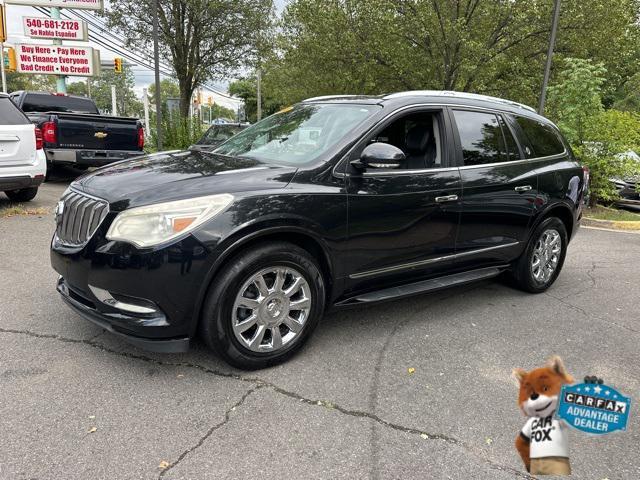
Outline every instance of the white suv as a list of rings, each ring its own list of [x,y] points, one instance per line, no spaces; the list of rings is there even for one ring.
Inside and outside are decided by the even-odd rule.
[[[10,100],[8,95],[0,94],[0,191],[4,191],[11,200],[23,202],[32,200],[36,195],[39,185],[44,181],[46,173],[46,158],[43,150],[41,130],[33,125],[19,108]]]

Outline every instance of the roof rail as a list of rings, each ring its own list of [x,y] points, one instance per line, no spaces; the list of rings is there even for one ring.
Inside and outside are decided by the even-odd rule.
[[[327,95],[314,97],[303,100],[303,102],[307,102],[324,100],[331,99],[352,98],[363,97],[363,95],[351,94],[339,94],[335,95]]]
[[[412,96],[436,96],[458,98],[463,98],[488,101],[508,105],[525,109],[530,111],[536,113],[535,109],[527,105],[504,99],[485,95],[453,91],[427,90],[416,90],[414,91],[407,91],[390,94],[383,97],[385,99],[398,98]]]

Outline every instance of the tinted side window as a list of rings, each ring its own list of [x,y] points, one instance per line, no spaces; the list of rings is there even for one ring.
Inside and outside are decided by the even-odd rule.
[[[516,117],[516,120],[533,149],[532,156],[537,157],[541,157],[563,153],[565,148],[558,134],[554,128],[544,123],[531,119],[523,117]]]
[[[0,99],[0,125],[19,125],[31,123],[24,115],[15,105],[9,98],[4,97]]]
[[[507,159],[502,130],[495,114],[489,113],[459,110],[454,110],[453,112],[459,135],[463,153],[464,165],[479,165],[491,163],[501,162]]]
[[[28,112],[47,112],[86,113],[95,114],[99,113],[96,106],[91,99],[85,98],[70,97],[61,95],[45,94],[31,94],[27,94],[22,106],[23,111]]]
[[[508,160],[511,161],[522,159],[521,158],[520,152],[515,139],[511,131],[505,122],[503,118],[500,117],[500,123],[503,130],[504,136],[507,152]]]

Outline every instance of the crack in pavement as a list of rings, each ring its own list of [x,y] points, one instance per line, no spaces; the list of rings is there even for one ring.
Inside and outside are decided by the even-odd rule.
[[[192,368],[201,372],[223,378],[232,379],[252,384],[255,387],[246,392],[240,403],[244,402],[248,396],[259,388],[268,388],[280,394],[306,404],[338,412],[348,416],[367,419],[391,429],[409,434],[419,435],[426,440],[435,440],[459,447],[486,464],[492,469],[510,473],[520,478],[536,479],[530,475],[515,468],[502,465],[488,458],[486,453],[454,437],[439,433],[430,433],[416,428],[400,425],[386,420],[374,414],[364,411],[348,409],[328,401],[310,399],[266,381],[257,377],[247,377],[237,374],[218,370],[194,363],[186,362],[169,362],[160,360],[144,355],[113,349],[90,339],[76,339],[54,334],[48,334],[33,332],[28,330],[8,329],[0,327],[0,333],[23,335],[34,338],[56,340],[64,343],[90,346],[104,352],[130,359],[134,359],[161,366]],[[209,436],[222,424],[218,427],[214,426]],[[225,424],[228,420],[225,413]],[[194,449],[198,447],[203,443],[199,443]]]
[[[169,465],[158,474],[158,479],[162,478],[165,474],[180,463],[188,455],[202,446],[207,439],[217,430],[227,424],[231,418],[231,413],[241,406],[245,402],[248,397],[259,389],[264,387],[264,385],[258,385],[253,388],[251,388],[244,393],[238,402],[237,402],[224,413],[224,419],[210,428],[200,439],[197,443],[180,454],[177,460]]]
[[[598,321],[602,321],[637,334],[640,333],[640,331],[625,325],[618,323],[614,321],[598,317],[591,314],[581,307],[580,307],[569,302],[564,298],[555,296],[547,292],[542,293],[551,298],[556,300],[566,306],[580,313],[586,317]]]

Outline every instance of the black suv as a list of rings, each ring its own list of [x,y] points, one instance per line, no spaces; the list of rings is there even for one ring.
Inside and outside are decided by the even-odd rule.
[[[308,339],[326,308],[370,303],[417,294],[509,273],[520,288],[533,293],[545,291],[556,279],[564,263],[568,243],[578,228],[588,177],[555,126],[528,107],[505,100],[469,94],[424,91],[374,97],[340,96],[313,98],[283,110],[242,131],[211,152],[158,153],[99,169],[73,182],[56,208],[57,229],[52,241],[51,260],[60,277],[57,288],[64,300],[83,316],[140,347],[165,352],[184,351],[198,331],[209,346],[238,368],[259,368],[286,360]]]

